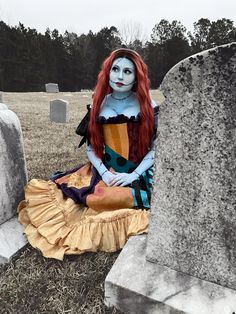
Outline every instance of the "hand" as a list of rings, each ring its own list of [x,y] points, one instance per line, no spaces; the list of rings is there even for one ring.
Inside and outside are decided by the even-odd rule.
[[[110,181],[116,177],[116,174],[111,172],[112,171],[107,171],[102,175],[102,179],[107,186],[110,186]]]
[[[130,184],[134,181],[138,179],[139,175],[135,172],[129,173],[131,174],[123,173],[118,173],[116,172],[114,177],[109,181],[111,187],[112,186],[126,186]]]

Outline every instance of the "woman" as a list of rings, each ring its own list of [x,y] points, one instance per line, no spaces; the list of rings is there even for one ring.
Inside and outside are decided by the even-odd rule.
[[[96,85],[90,118],[87,148],[88,163],[66,172],[57,174],[50,181],[32,180],[26,188],[26,200],[21,203],[18,208],[20,221],[26,226],[25,232],[31,245],[40,249],[45,257],[63,259],[64,254],[78,254],[88,251],[114,251],[123,247],[128,237],[132,235],[147,232],[149,214],[154,155],[154,144],[157,122],[157,108],[150,98],[149,91],[149,82],[146,65],[137,53],[128,49],[117,49],[104,62]]]

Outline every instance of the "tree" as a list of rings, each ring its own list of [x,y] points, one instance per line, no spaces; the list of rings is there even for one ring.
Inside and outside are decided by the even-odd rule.
[[[192,51],[194,53],[224,44],[232,42],[236,40],[236,29],[233,24],[233,21],[223,18],[212,22],[208,19],[202,18],[194,23],[194,28],[193,35],[190,31],[188,34],[190,39]]]
[[[193,52],[196,52],[204,50],[209,48],[209,32],[211,27],[211,23],[210,20],[205,18],[201,18],[196,22],[194,22],[194,29],[193,36],[190,31],[188,34],[190,39]]]
[[[99,32],[94,34],[91,30],[88,35],[84,35],[84,34],[79,37],[81,53],[83,62],[83,80],[85,88],[91,88],[91,89],[95,86],[98,73],[101,67],[103,60],[109,55],[111,51],[119,47],[121,44],[117,28],[113,26],[109,27],[111,28],[106,27],[102,28]]]
[[[141,24],[133,21],[123,21],[119,28],[120,40],[121,38],[122,45],[128,48],[133,49],[136,44],[136,47],[138,42],[140,48],[147,39],[146,36],[143,31],[142,28]],[[141,46],[140,44],[141,42]]]
[[[151,43],[147,43],[146,56],[146,61],[149,67],[151,81],[152,83],[152,88],[157,88],[160,84],[165,75],[169,69],[181,60],[190,55],[190,47],[186,35],[185,36],[186,29],[180,22],[176,21],[172,21],[171,23],[166,20],[162,20],[157,24],[156,24],[151,35]]]
[[[183,39],[186,39],[185,32],[186,32],[186,28],[179,21],[173,20],[171,23],[164,19],[162,19],[159,23],[155,25],[152,31],[151,37],[151,41],[154,45],[157,44],[162,44],[171,39],[175,37]]]
[[[70,33],[66,31],[63,37],[63,41],[65,50],[67,54],[67,67],[66,76],[64,80],[64,82],[66,90],[75,91],[79,91],[82,87],[83,89],[83,77],[82,73],[83,69],[83,62],[80,48],[79,39],[76,33]]]
[[[223,18],[212,22],[211,25],[209,32],[209,41],[211,46],[213,47],[232,42],[236,40],[236,29],[233,24],[233,21],[229,19]]]

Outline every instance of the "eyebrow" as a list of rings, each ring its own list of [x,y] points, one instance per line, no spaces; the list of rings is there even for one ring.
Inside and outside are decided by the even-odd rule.
[[[134,71],[134,69],[129,67],[125,67],[124,70],[128,70],[127,69],[131,71]],[[115,63],[112,67],[112,68],[115,67],[119,68],[120,70],[120,67],[116,64]]]

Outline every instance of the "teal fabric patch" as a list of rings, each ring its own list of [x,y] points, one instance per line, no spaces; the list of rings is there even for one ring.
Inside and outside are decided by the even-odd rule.
[[[134,171],[137,166],[136,164],[129,160],[128,160],[117,153],[113,150],[107,145],[105,145],[105,163],[106,163],[108,167],[112,167],[115,171],[120,172],[130,173]]]
[[[153,165],[141,175],[138,180],[134,181],[130,186],[132,191],[132,195],[134,200],[134,208],[143,208],[150,209],[150,203],[152,187]],[[116,172],[121,172],[130,173],[134,171],[138,165],[126,159],[117,153],[113,150],[107,145],[105,145],[105,163],[108,167],[112,167]]]

